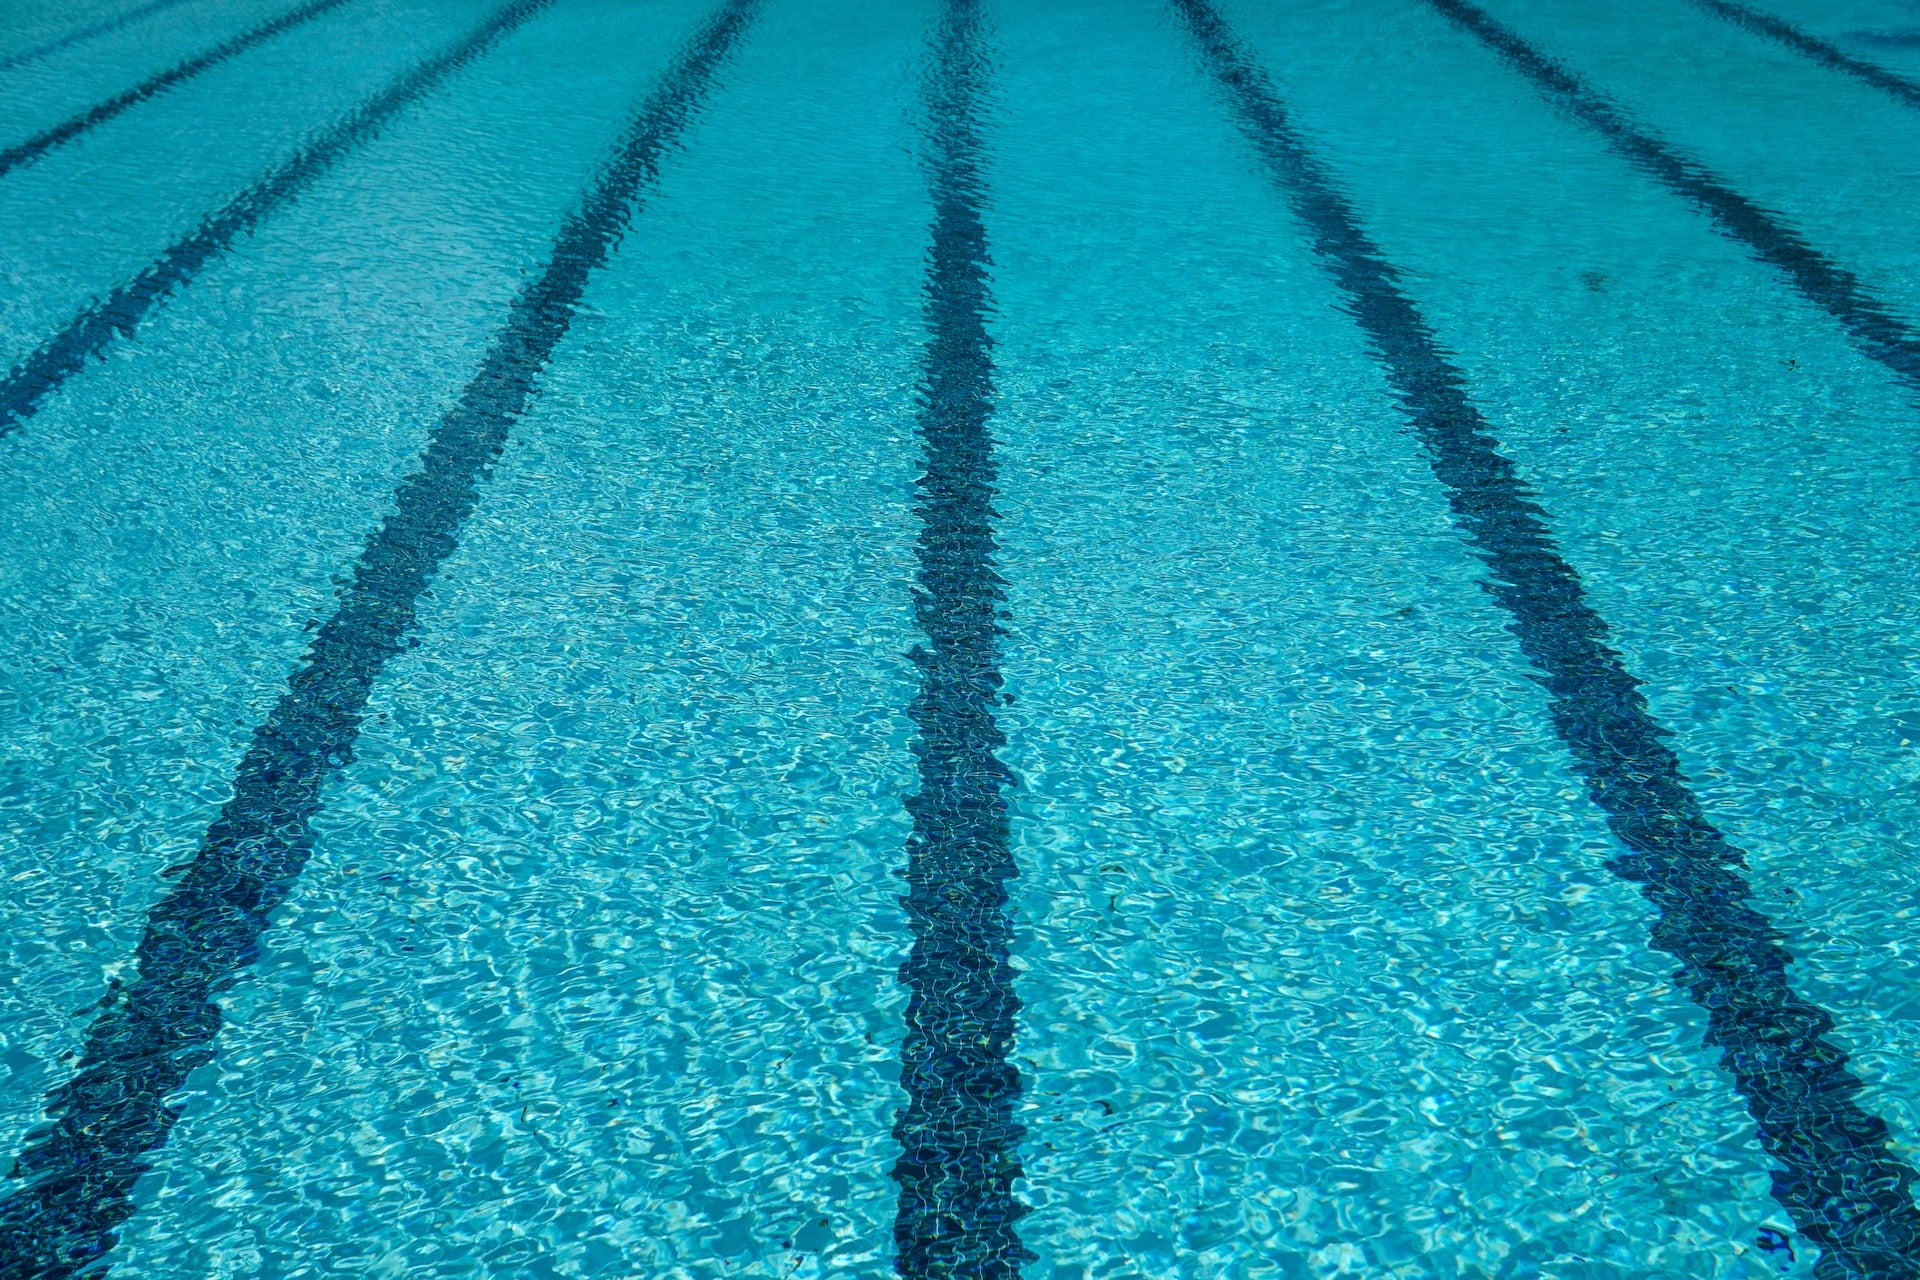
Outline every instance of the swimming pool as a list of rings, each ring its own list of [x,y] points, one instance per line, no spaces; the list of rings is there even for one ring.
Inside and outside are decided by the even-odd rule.
[[[1915,397],[1920,394],[1920,8],[1910,0],[1301,0],[1071,0],[1031,7],[976,0],[22,0],[0,8],[0,477],[1,1140],[16,1160],[0,1202],[0,1276],[1325,1277],[1920,1277],[1920,975],[1913,962],[1920,818]]]

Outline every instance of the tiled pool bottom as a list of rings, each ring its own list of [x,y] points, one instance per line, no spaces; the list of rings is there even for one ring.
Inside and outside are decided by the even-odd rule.
[[[1109,1276],[1920,1276],[1909,858],[1920,730],[1912,631],[1915,237],[1920,14],[1904,3],[1487,5],[1450,0],[893,5],[782,0],[166,0],[16,8],[0,15],[0,176],[4,590],[0,1134],[19,1158],[0,1210],[0,1275]]]

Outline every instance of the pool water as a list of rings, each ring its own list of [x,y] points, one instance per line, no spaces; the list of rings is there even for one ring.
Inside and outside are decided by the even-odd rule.
[[[1309,1278],[1920,1278],[1920,863],[1920,433],[1920,4],[1912,0],[1056,0],[12,0],[0,9],[0,1134],[0,1278],[36,1277]]]

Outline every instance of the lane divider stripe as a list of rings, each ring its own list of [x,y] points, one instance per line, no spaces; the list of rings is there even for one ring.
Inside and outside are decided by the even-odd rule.
[[[1608,644],[1609,626],[1587,600],[1580,577],[1560,551],[1535,497],[1466,393],[1466,380],[1400,283],[1403,274],[1373,242],[1344,192],[1292,122],[1277,90],[1209,0],[1171,0],[1205,64],[1347,302],[1448,497],[1455,524],[1490,571],[1482,586],[1509,617],[1508,627],[1548,692],[1551,722],[1622,850],[1608,868],[1637,886],[1657,911],[1651,944],[1679,961],[1678,985],[1708,1014],[1707,1036],[1756,1122],[1763,1147],[1777,1162],[1772,1191],[1800,1228],[1827,1256],[1822,1275],[1913,1277],[1920,1252],[1920,1216],[1911,1197],[1916,1172],[1889,1151],[1887,1125],[1859,1104],[1860,1081],[1847,1068],[1847,1055],[1827,1039],[1833,1019],[1791,989],[1780,931],[1752,905],[1742,854],[1708,819],[1620,654]]]
[[[462,39],[403,74],[300,149],[291,158],[204,218],[199,226],[166,249],[139,274],[81,310],[41,346],[17,363],[0,382],[0,438],[20,428],[64,382],[106,351],[116,338],[131,337],[150,313],[227,252],[238,239],[290,203],[346,155],[374,138],[392,120],[554,0],[512,0]]]
[[[1737,26],[1778,43],[1824,66],[1855,78],[1894,97],[1910,106],[1920,107],[1920,82],[1846,52],[1834,44],[1805,32],[1774,15],[1733,0],[1694,0],[1701,8]]]
[[[1748,247],[1754,256],[1783,272],[1801,296],[1834,318],[1863,354],[1883,365],[1915,390],[1920,390],[1920,337],[1854,274],[1815,248],[1788,221],[1740,193],[1698,161],[1634,122],[1626,111],[1585,84],[1579,77],[1468,0],[1426,0],[1437,12],[1488,47],[1550,99],[1603,137],[1614,149],[1642,171],[1707,214],[1724,234]]]
[[[996,753],[1006,743],[994,713],[1002,695],[999,615],[1006,597],[996,566],[992,342],[986,322],[991,306],[986,228],[987,164],[981,116],[990,77],[980,0],[946,0],[935,30],[925,86],[929,183],[934,212],[924,298],[928,337],[920,389],[919,430],[926,464],[918,483],[914,616],[927,641],[909,654],[921,673],[920,691],[909,707],[921,787],[906,803],[913,822],[904,877],[912,945],[899,977],[909,993],[900,1081],[909,1098],[893,1131],[903,1151],[892,1173],[900,1187],[895,1226],[896,1270],[909,1280],[1019,1280],[1020,1265],[1033,1259],[1014,1229],[1026,1209],[1014,1196],[1023,1128],[1013,1118],[1023,1084],[1009,1057],[1020,1003],[1014,990],[1007,883],[1015,877],[1006,791],[1015,781]]]
[[[133,982],[115,992],[90,1028],[76,1074],[49,1098],[53,1123],[35,1133],[15,1168],[29,1185],[0,1204],[0,1277],[39,1280],[98,1274],[119,1224],[135,1211],[130,1192],[150,1152],[163,1145],[179,1115],[165,1102],[195,1068],[211,1060],[222,1013],[212,998],[256,959],[274,907],[290,895],[312,849],[312,821],[322,806],[322,790],[350,761],[372,686],[415,627],[417,602],[457,543],[483,479],[536,394],[537,381],[571,324],[590,276],[610,258],[639,204],[759,5],[758,0],[727,0],[695,33],[627,127],[615,153],[595,177],[581,207],[563,223],[545,267],[521,292],[474,376],[432,432],[417,469],[399,484],[393,511],[367,541],[340,598],[240,763],[230,798],[175,887],[150,911]]]
[[[286,33],[341,6],[348,0],[309,0],[305,4],[238,35],[213,48],[185,60],[17,144],[0,149],[0,178],[166,91],[277,36]]]
[[[0,73],[7,72],[75,45],[113,32],[188,2],[188,0],[151,0],[151,2],[116,16],[103,19],[42,44],[0,59]]]

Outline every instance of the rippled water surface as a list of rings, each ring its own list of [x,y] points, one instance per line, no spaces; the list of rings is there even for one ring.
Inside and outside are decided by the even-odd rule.
[[[868,1277],[956,1280],[1920,1277],[1920,602],[1920,4],[1910,0],[1054,0],[12,0],[0,7],[0,594],[0,1142],[0,1277]]]

